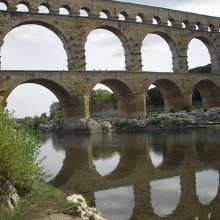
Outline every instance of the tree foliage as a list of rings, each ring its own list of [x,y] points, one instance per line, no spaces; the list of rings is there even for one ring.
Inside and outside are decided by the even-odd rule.
[[[61,118],[62,116],[62,110],[61,106],[59,102],[53,102],[51,106],[50,107],[50,118],[51,120],[55,120]]]
[[[96,89],[98,90],[93,90],[91,94],[90,101],[90,108],[92,112],[101,112],[114,109],[117,109],[117,101],[115,95],[109,91],[101,89]]]
[[[30,129],[30,126],[26,123],[21,123],[17,124],[9,113],[4,111],[2,107],[0,107],[0,178],[9,180],[17,189],[30,189],[34,181],[44,179],[45,176],[40,165],[38,158],[40,150],[39,140]]]

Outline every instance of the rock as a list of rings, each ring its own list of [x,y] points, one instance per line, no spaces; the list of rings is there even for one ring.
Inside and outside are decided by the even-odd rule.
[[[88,207],[86,200],[80,195],[74,194],[68,197],[67,198],[68,201],[77,205],[76,212],[78,216],[82,220],[105,220],[101,215],[101,214],[96,208]]]
[[[56,122],[53,126],[53,130],[58,131],[76,132],[86,132],[90,133],[97,132],[102,132],[102,128],[100,124],[94,120],[92,119],[84,119],[68,118],[64,118]]]
[[[102,128],[102,131],[105,132],[110,132],[112,130],[112,126],[110,122],[106,121],[101,121],[100,124]]]
[[[11,211],[15,209],[19,202],[19,197],[15,188],[9,181],[1,181],[0,179],[0,207],[7,211]]]

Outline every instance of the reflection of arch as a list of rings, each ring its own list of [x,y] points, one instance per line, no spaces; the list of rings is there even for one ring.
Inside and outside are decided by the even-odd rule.
[[[110,88],[113,92],[118,102],[118,113],[122,118],[123,116],[125,117],[129,115],[129,114],[133,112],[132,99],[133,101],[133,94],[131,89],[128,85],[121,81],[117,79],[106,79],[99,82],[97,82],[97,84],[100,83]],[[94,84],[93,88],[95,86]]]
[[[151,203],[155,213],[156,214],[161,217],[166,217],[172,214],[177,208],[180,202],[181,198],[181,181],[180,176],[176,176],[168,178],[164,179],[156,180],[150,182],[151,190]],[[169,195],[173,194],[172,195],[172,196]]]
[[[31,20],[33,21],[27,21],[19,23],[16,24],[9,29],[7,33],[6,31],[4,38],[6,37],[9,32],[18,27],[20,27],[26,25],[38,25],[48,29],[54,33],[59,38],[63,44],[64,45],[66,45],[68,41],[67,40],[66,36],[57,28],[55,26],[45,22],[39,21],[34,20],[36,21]],[[69,60],[71,60],[71,51],[68,49],[64,50],[66,51],[68,61]]]
[[[199,202],[204,205],[209,205],[214,201],[218,194],[219,190],[219,172],[216,170],[208,169],[210,170],[206,170],[200,171],[195,173],[196,183],[196,192]],[[210,181],[211,180],[213,181]]]
[[[170,111],[171,109],[178,110],[182,110],[184,106],[185,101],[184,103],[183,96],[181,90],[175,83],[168,79],[159,79],[152,83],[154,85],[159,89],[164,100],[165,107],[165,111]]]
[[[199,92],[202,99],[203,107],[203,108],[207,108],[218,107],[220,104],[220,90],[219,88],[213,81],[209,80],[202,80],[196,84],[194,88],[196,88]]]
[[[195,36],[194,39],[200,40],[207,48],[210,56],[212,69],[212,72],[214,72],[219,70],[218,65],[218,58],[217,56],[215,47],[211,41],[207,38],[203,36]],[[188,46],[190,44],[193,39],[189,42]]]

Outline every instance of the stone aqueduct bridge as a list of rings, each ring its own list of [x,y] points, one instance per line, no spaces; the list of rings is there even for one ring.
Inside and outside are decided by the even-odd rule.
[[[6,100],[11,91],[17,86],[21,84],[30,82],[39,84],[45,86],[55,94],[61,102],[64,113],[66,117],[74,117],[85,118],[89,117],[89,97],[93,88],[97,83],[101,83],[112,89],[118,99],[120,116],[129,117],[146,116],[146,101],[147,89],[152,83],[160,89],[165,102],[165,110],[175,109],[178,110],[184,107],[192,104],[192,95],[194,87],[198,89],[203,101],[204,108],[219,106],[220,102],[220,48],[220,34],[219,32],[220,22],[219,18],[153,7],[102,0],[31,0],[27,1],[13,0],[1,0],[7,7],[7,11],[0,11],[0,45],[3,45],[6,34],[14,28],[26,24],[35,24],[43,26],[53,31],[62,41],[68,57],[68,71],[50,71],[0,71],[0,94],[6,105]],[[124,48],[125,54],[126,71],[86,71],[85,52],[85,43],[90,32],[99,28],[108,30],[114,33],[121,41]],[[141,48],[144,38],[151,33],[157,34],[162,37],[168,44],[172,53],[173,65],[173,73],[166,73],[142,72]],[[212,73],[202,74],[193,74],[188,72],[187,55],[188,45],[193,38],[199,39],[206,45],[210,52],[212,67]],[[29,12],[20,12],[16,11],[16,7],[20,2],[29,8]],[[49,11],[48,15],[37,12],[40,5],[47,7]],[[62,7],[68,10],[69,15],[59,15],[59,9]],[[83,17],[79,14],[80,9],[87,11],[89,17]],[[100,11],[106,14],[107,19],[100,18]],[[117,18],[119,14],[123,15],[126,20],[122,21]],[[142,22],[135,22],[138,15]],[[155,24],[152,23],[152,19],[155,19]]]

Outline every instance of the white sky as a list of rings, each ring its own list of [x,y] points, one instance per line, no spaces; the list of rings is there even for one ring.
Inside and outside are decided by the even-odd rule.
[[[26,25],[13,30],[5,37],[3,46],[1,52],[2,70],[8,70],[12,69],[21,70],[67,70],[67,57],[61,41],[54,33],[43,27],[32,25]],[[87,65],[87,70],[100,69],[114,69],[123,70],[125,66],[124,52],[119,39],[113,33],[102,30],[95,30],[88,36],[88,40],[86,45]],[[48,113],[49,107],[56,98],[50,91],[38,85],[30,84],[26,84],[18,87],[12,92],[8,99],[8,110],[15,110],[15,117],[21,117],[38,115],[44,112]],[[148,71],[172,71],[172,64],[171,53],[168,46],[163,39],[155,35],[148,35],[145,39],[143,49],[142,47],[143,70]],[[186,11],[216,16],[220,16],[220,5],[219,0],[173,0],[169,1],[161,0],[120,0],[123,2],[131,2]],[[189,46],[190,49],[188,53],[190,59],[188,60],[190,68],[206,64],[210,62],[210,57],[207,49],[199,40],[193,40]],[[202,55],[198,60],[198,54]]]

